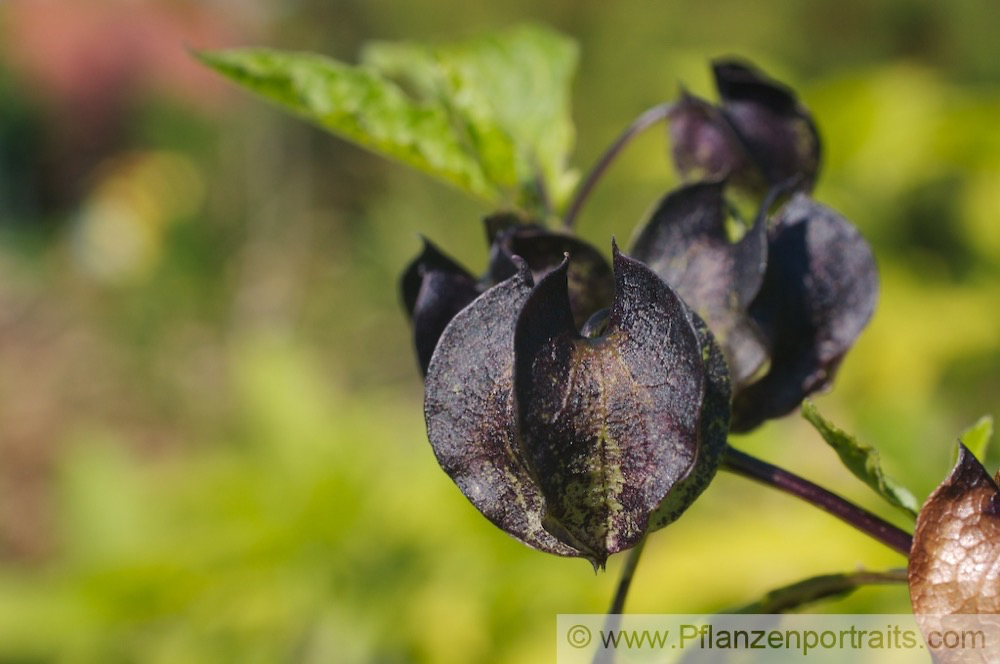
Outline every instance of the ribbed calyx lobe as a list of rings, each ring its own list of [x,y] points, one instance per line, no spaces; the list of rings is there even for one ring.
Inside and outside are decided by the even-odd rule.
[[[515,333],[514,384],[521,446],[546,501],[545,527],[601,565],[609,554],[635,545],[647,528],[649,517],[674,486],[688,475],[697,460],[699,422],[705,390],[706,374],[698,339],[684,304],[651,270],[614,250],[615,295],[607,325],[600,336],[586,339],[577,333],[567,294],[567,267],[565,263],[542,280],[521,309]]]

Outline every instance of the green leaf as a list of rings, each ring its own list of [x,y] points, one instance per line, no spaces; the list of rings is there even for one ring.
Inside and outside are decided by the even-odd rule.
[[[434,46],[412,42],[374,42],[363,49],[361,66],[352,66],[315,54],[256,49],[239,49],[196,53],[197,58],[228,78],[343,138],[442,179],[467,192],[495,203],[515,203],[530,211],[564,203],[576,182],[575,174],[565,166],[575,138],[570,112],[571,79],[577,62],[577,48],[571,40],[541,27],[524,26],[458,44]]]
[[[500,192],[486,177],[475,153],[463,142],[455,131],[448,111],[441,103],[413,99],[400,87],[377,72],[359,67],[353,67],[319,55],[249,48],[195,53],[201,61],[231,80],[331,132],[381,155],[398,160],[419,170],[438,177],[473,195],[492,201],[500,198]]]
[[[857,477],[874,490],[888,502],[897,507],[913,518],[917,516],[919,507],[912,493],[886,475],[881,469],[878,452],[870,446],[863,443],[835,426],[820,415],[812,402],[807,400],[802,404],[802,414],[817,430],[823,438],[837,453],[844,465]]]
[[[979,419],[976,423],[967,428],[960,436],[960,440],[973,454],[977,459],[985,459],[987,449],[991,440],[993,433],[993,417],[986,415]]]
[[[576,174],[567,169],[566,163],[573,146],[575,133],[570,113],[571,84],[578,57],[576,45],[565,37],[538,26],[521,26],[506,31],[453,45],[433,46],[410,42],[377,42],[367,45],[361,57],[365,64],[394,79],[424,98],[436,100],[445,106],[475,153],[488,179],[506,190],[514,190],[521,205],[530,208],[546,196],[557,206],[565,202],[576,183]]]

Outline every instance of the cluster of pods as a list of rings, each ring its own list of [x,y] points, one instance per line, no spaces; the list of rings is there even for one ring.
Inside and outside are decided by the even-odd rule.
[[[795,409],[805,397],[829,385],[840,362],[872,315],[878,292],[877,270],[868,244],[849,221],[811,197],[820,164],[820,139],[811,115],[790,89],[746,63],[726,60],[713,64],[719,99],[715,104],[683,92],[668,113],[670,153],[682,184],[655,203],[625,252],[612,242],[612,261],[582,238],[516,212],[498,212],[484,221],[491,259],[478,278],[429,242],[401,278],[403,301],[410,317],[419,365],[425,376],[425,414],[428,436],[439,463],[477,509],[506,532],[536,549],[567,556],[582,556],[601,566],[610,554],[632,547],[648,532],[674,521],[708,485],[719,465],[729,432],[745,432]]]

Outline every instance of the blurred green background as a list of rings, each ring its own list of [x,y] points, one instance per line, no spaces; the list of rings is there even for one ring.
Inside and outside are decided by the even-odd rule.
[[[456,39],[526,21],[542,22],[580,40],[582,56],[574,90],[578,167],[585,168],[637,113],[686,87],[711,97],[708,59],[738,53],[795,87],[817,118],[826,145],[817,197],[852,219],[873,244],[883,283],[876,317],[845,362],[832,392],[817,401],[822,413],[881,450],[886,468],[922,498],[948,473],[957,432],[1000,405],[1000,51],[994,36],[1000,5],[976,0],[878,0],[717,2],[382,0],[361,1],[9,0],[0,4],[0,662],[538,662],[554,658],[556,613],[603,611],[610,600],[622,556],[596,577],[588,563],[533,552],[493,527],[470,506],[435,462],[422,427],[422,388],[397,293],[396,278],[425,234],[476,271],[486,264],[480,217],[491,211],[437,183],[336,140],[236,90],[192,62],[184,48],[259,45],[321,52],[350,61],[365,39]],[[772,588],[817,573],[903,566],[902,558],[813,508],[724,473],[680,521],[650,539],[627,607],[632,611],[695,613],[740,605]],[[603,182],[580,221],[581,233],[600,247],[628,236],[653,201],[674,183],[662,132],[651,132],[631,147]],[[736,442],[904,524],[843,469],[813,430],[795,415]],[[907,591],[895,587],[864,590],[819,611],[908,612]]]

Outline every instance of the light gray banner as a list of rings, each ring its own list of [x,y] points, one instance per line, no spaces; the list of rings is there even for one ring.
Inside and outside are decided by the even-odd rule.
[[[596,614],[559,614],[557,621],[557,664],[581,664],[595,662],[678,664],[762,664],[802,662],[817,664],[850,662],[860,664],[928,664],[933,652],[941,663],[1000,663],[1000,615],[955,615],[951,616],[782,614],[776,615],[718,615],[628,614],[612,617]]]

